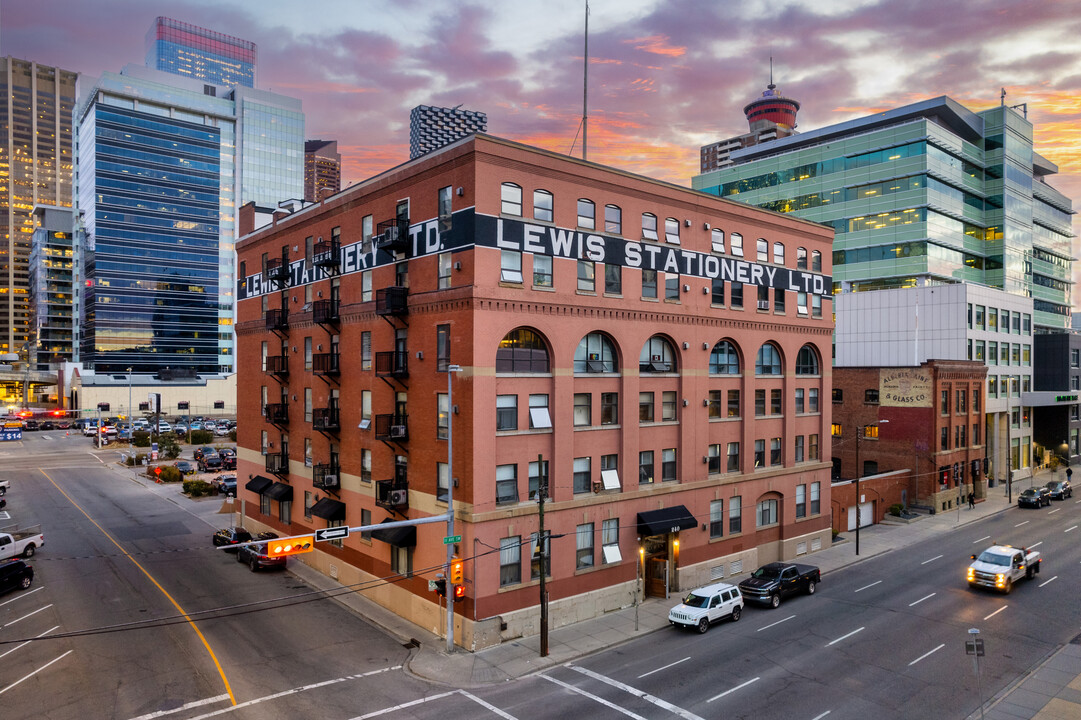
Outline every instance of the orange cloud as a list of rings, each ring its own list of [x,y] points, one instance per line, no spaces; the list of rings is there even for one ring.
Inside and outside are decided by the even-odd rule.
[[[682,46],[674,46],[666,44],[668,39],[666,36],[658,35],[624,40],[623,42],[629,44],[633,44],[635,48],[650,53],[672,57],[678,57],[683,56],[686,52],[686,47]]]

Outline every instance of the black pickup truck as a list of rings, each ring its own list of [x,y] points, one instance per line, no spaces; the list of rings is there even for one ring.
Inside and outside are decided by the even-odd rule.
[[[784,597],[799,593],[813,594],[820,579],[820,570],[813,566],[789,563],[775,562],[764,565],[753,572],[749,578],[738,584],[745,601],[769,605],[776,609]]]

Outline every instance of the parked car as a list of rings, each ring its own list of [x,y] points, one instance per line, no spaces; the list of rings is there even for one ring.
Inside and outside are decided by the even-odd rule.
[[[200,431],[204,428],[200,421],[194,421],[190,424],[190,428],[192,432]]]
[[[216,471],[222,469],[222,457],[216,452],[204,452],[198,461],[199,472],[205,472]]]
[[[1072,487],[1069,480],[1054,480],[1048,482],[1045,486],[1048,492],[1049,497],[1054,500],[1063,500],[1072,497]]]
[[[178,423],[173,425],[173,432],[177,434],[181,434],[186,435],[188,431],[187,426],[182,423]]]
[[[676,627],[692,627],[705,634],[711,623],[730,617],[733,622],[740,620],[744,602],[738,587],[725,583],[716,583],[691,591],[680,604],[671,609],[668,618],[670,623]]]
[[[96,421],[88,421],[83,427],[82,431],[84,436],[95,437],[98,433],[98,426]]]
[[[237,549],[237,559],[238,563],[247,564],[252,572],[256,572],[260,569],[265,568],[285,568],[287,559],[286,557],[268,557],[268,542],[267,542],[242,547]]]
[[[1018,499],[1018,507],[1033,507],[1038,508],[1051,505],[1051,497],[1046,487],[1041,486],[1026,489],[1019,494]]]
[[[38,421],[33,419],[26,419],[24,422],[23,429],[27,431],[37,431],[40,429],[40,425]]]
[[[231,448],[222,448],[218,453],[222,461],[222,469],[227,470],[236,470],[237,462],[236,452]]]
[[[203,429],[213,431],[217,426],[216,422],[213,420],[205,420],[203,423]]]
[[[162,433],[171,432],[172,430],[171,424],[165,421],[160,421],[158,424],[158,433]]]
[[[206,446],[198,448],[194,451],[194,459],[197,461],[201,460],[205,453],[214,453],[216,452],[215,448],[209,446]]]
[[[22,560],[11,560],[0,565],[0,594],[17,589],[27,589],[31,586],[34,575],[33,567]]]
[[[231,431],[231,429],[224,425],[218,425],[214,431],[214,435],[221,437],[228,436]]]
[[[229,547],[251,541],[252,537],[249,531],[242,527],[222,528],[215,532],[212,538],[213,545],[216,547],[225,547],[227,552],[231,550],[235,552],[236,548]]]
[[[173,464],[183,475],[188,475],[195,474],[196,470],[195,466],[191,463],[185,460],[180,460]]]
[[[224,495],[235,497],[237,492],[237,479],[236,475],[231,474],[227,475],[221,475],[216,478],[214,482],[219,492]]]
[[[51,431],[56,429],[56,424],[52,421],[47,421],[40,422],[40,430],[45,431]]]
[[[66,430],[71,429],[72,425],[71,422],[64,420],[65,421],[60,421],[56,423],[57,429],[61,429]]]
[[[776,562],[766,564],[753,572],[750,577],[738,584],[745,601],[766,604],[776,609],[785,597],[804,592],[813,596],[820,581],[820,569],[814,566],[791,563]]]

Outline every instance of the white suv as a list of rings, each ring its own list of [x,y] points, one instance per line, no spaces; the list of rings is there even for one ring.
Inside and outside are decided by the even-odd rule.
[[[734,621],[738,621],[742,612],[744,602],[738,587],[724,583],[716,583],[692,591],[684,598],[683,602],[673,608],[669,614],[669,622],[676,627],[694,627],[701,633],[707,632],[711,623],[729,617]]]

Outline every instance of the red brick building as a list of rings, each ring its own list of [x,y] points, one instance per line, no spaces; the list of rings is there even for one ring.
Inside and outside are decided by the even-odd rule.
[[[831,286],[829,268],[832,231],[812,223],[481,134],[429,153],[252,233],[253,207],[242,208],[238,299],[239,469],[248,527],[292,535],[332,525],[356,526],[446,514],[446,485],[453,477],[458,556],[465,558],[466,597],[456,607],[458,641],[473,649],[537,632],[537,488],[546,485],[551,627],[632,604],[641,574],[645,593],[662,595],[753,569],[760,562],[812,552],[829,544]],[[428,584],[444,567],[443,524],[351,535],[339,547],[323,542],[305,561],[434,632],[442,633],[445,614]],[[449,428],[453,438],[453,473],[447,470]]]
[[[984,392],[987,370],[983,362],[930,360],[919,367],[834,367],[832,400],[833,526],[838,532],[855,528],[856,491],[852,482],[858,475],[864,478],[860,483],[862,524],[880,521],[893,503],[922,506],[937,512],[956,509],[958,497],[965,498],[972,491],[980,501],[986,496],[985,447],[981,431],[984,426]]]

